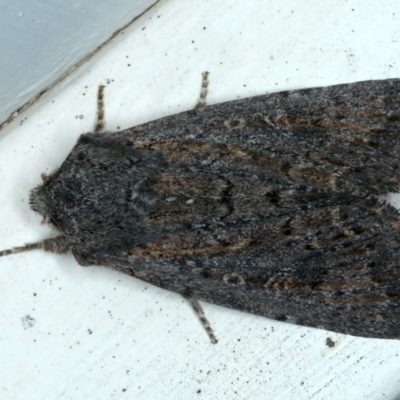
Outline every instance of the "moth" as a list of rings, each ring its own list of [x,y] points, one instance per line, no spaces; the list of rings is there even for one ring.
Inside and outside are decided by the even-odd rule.
[[[190,303],[214,344],[217,340],[200,304],[200,300],[278,320],[357,336],[392,339],[400,337],[400,273],[399,212],[391,206],[378,200],[377,195],[399,190],[400,124],[400,79],[370,81],[326,87],[282,92],[205,106],[209,74],[204,72],[199,102],[193,110],[163,118],[118,132],[104,132],[103,85],[98,90],[98,120],[93,132],[82,134],[64,162],[30,192],[30,205],[59,235],[42,241],[0,252],[0,256],[33,249],[62,253],[71,251],[80,266],[103,265],[184,296]]]

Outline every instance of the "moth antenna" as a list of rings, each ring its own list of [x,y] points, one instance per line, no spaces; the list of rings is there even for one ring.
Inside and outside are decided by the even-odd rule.
[[[54,238],[46,239],[40,242],[30,243],[23,246],[16,247],[10,248],[12,249],[7,249],[0,251],[0,257],[27,251],[39,249],[43,249],[44,251],[57,253],[59,254],[66,253],[69,249],[69,245],[65,236],[60,235]]]
[[[208,320],[205,315],[203,310],[198,300],[190,296],[184,295],[183,296],[189,303],[206,331],[212,344],[216,344],[218,341]]]
[[[195,106],[195,109],[200,109],[205,107],[207,103],[206,104],[206,99],[208,92],[208,88],[209,82],[208,77],[209,73],[210,72],[206,71],[202,73],[202,79],[200,95],[199,99]]]
[[[104,128],[105,127],[104,116],[105,112],[104,111],[104,91],[105,85],[100,85],[98,89],[97,100],[97,121],[95,125],[94,132],[97,133],[101,132]]]

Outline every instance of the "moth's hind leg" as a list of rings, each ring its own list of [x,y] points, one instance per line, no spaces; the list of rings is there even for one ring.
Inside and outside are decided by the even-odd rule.
[[[209,72],[206,71],[202,73],[202,79],[200,95],[199,99],[195,106],[195,109],[200,109],[205,107],[206,105],[206,99],[208,91],[208,86],[209,82],[208,78]]]
[[[101,132],[104,128],[105,127],[104,116],[104,90],[105,86],[104,85],[100,85],[98,89],[97,102],[97,121],[95,125],[94,132],[97,133]]]
[[[202,308],[197,299],[189,295],[183,295],[184,298],[188,301],[207,333],[211,342],[211,343],[216,344],[218,341],[209,322],[206,317]]]

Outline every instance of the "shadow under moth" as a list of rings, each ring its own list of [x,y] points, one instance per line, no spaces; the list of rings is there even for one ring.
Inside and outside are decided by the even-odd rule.
[[[378,200],[378,195],[399,191],[400,131],[400,79],[371,81],[263,95],[209,106],[205,105],[209,73],[204,73],[200,100],[193,110],[170,116],[118,132],[104,132],[103,85],[98,91],[98,121],[93,133],[82,134],[64,162],[50,176],[42,175],[43,182],[30,192],[30,206],[60,234],[56,237],[1,252],[5,255],[37,248],[59,253],[71,250],[79,265],[104,265],[184,296],[192,306],[213,342],[217,340],[197,300],[204,301],[282,321],[363,337],[394,339],[400,338],[400,271],[399,212],[390,205]]]

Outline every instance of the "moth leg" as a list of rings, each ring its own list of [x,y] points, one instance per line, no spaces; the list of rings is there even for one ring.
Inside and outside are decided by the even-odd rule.
[[[211,343],[216,344],[218,341],[209,322],[206,317],[202,308],[198,300],[191,296],[185,295],[182,296],[188,301],[207,333],[211,342]]]
[[[27,251],[38,249],[43,249],[44,251],[56,253],[60,254],[65,253],[70,249],[66,236],[61,235],[59,236],[34,243],[30,243],[20,247],[15,247],[11,249],[7,249],[0,252],[0,257]]]
[[[97,100],[97,121],[95,125],[94,132],[97,133],[101,132],[104,128],[105,127],[104,116],[104,90],[105,86],[104,85],[100,85],[98,89]]]
[[[206,71],[202,73],[202,79],[200,95],[199,99],[195,106],[195,109],[200,109],[205,107],[206,105],[206,99],[208,91],[208,85],[209,83],[208,78],[209,72]]]

